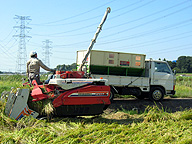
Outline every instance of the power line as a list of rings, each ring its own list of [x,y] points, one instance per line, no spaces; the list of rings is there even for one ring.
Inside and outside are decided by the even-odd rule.
[[[181,46],[176,47],[168,48],[163,49],[150,52],[146,52],[149,53],[151,55],[159,54],[163,53],[172,52],[184,50],[188,49],[192,49],[191,45],[192,45],[192,44],[187,44],[189,45],[187,47]],[[156,52],[158,51],[163,51],[161,52]],[[176,49],[177,48],[179,49]]]
[[[89,18],[88,18],[81,20],[67,23],[62,24],[48,25],[44,25],[38,24],[40,25],[36,24],[32,24],[30,25],[41,26],[46,27],[44,26],[48,27],[46,26],[51,27],[55,26],[53,27],[58,26],[70,25],[79,23],[92,20],[93,19],[95,19],[102,16],[103,15],[97,15],[97,16]]]
[[[130,35],[130,36],[117,39],[112,40],[105,42],[101,42],[97,45],[101,45],[106,44],[119,42],[128,40],[141,37],[149,35],[154,34],[161,32],[165,32],[163,31],[174,29],[179,27],[177,26],[179,26],[186,23],[190,22],[191,25],[192,23],[191,24],[192,20],[192,19],[189,19],[178,23],[166,26],[155,29],[154,29],[140,33],[134,35]],[[185,24],[184,26],[186,26]]]
[[[177,38],[169,39],[167,38],[171,38],[175,36],[170,37],[172,36],[168,37],[165,37],[161,39],[155,40],[154,39],[151,43],[150,41],[142,43],[139,43],[135,45],[130,46],[130,47],[135,48],[140,48],[146,46],[158,44],[160,44],[173,41],[184,39],[192,36],[192,35],[187,35],[189,36],[184,36]],[[164,40],[163,42],[159,40]],[[159,41],[159,42],[155,42],[155,41]],[[180,33],[179,35],[181,35]],[[176,36],[178,36],[177,34]],[[164,39],[167,39],[165,40]]]
[[[68,33],[81,30],[84,29],[85,29],[92,26],[98,24],[96,23],[92,23],[92,24],[82,27],[71,30],[66,31],[57,33],[47,34],[46,36],[49,35],[47,36],[59,35],[64,33]],[[124,13],[127,13],[131,11],[133,11],[145,6],[150,4],[151,3],[155,1],[153,0],[151,1],[146,3],[142,5],[130,10]],[[116,16],[108,19],[110,20],[119,16],[121,15],[118,15]],[[34,34],[40,36],[45,36],[45,35],[38,34]]]
[[[115,33],[110,34],[103,37],[100,37],[104,39],[105,38],[111,37],[111,36],[120,34],[121,33],[127,32],[127,31],[135,29],[141,27],[145,25],[150,24],[153,22],[163,19],[166,17],[168,17],[175,14],[185,10],[192,7],[192,5],[190,6],[188,6],[181,9],[175,11],[168,14],[154,19],[146,22],[138,25],[131,28],[125,29],[121,31],[119,31]]]
[[[64,51],[55,51],[53,52],[60,53],[72,53],[73,54],[77,52],[70,52],[66,51],[68,52]]]
[[[70,60],[75,60],[75,57],[74,59],[63,57],[57,57],[59,56],[55,57],[53,55],[53,58],[58,59],[62,59],[72,61]]]
[[[0,46],[1,46],[0,48],[4,55],[5,54],[5,56],[8,56],[10,59],[13,60],[14,57],[16,59],[17,58],[11,54],[7,51],[6,50],[4,46],[1,45],[0,43]],[[3,47],[1,48],[1,47]]]
[[[101,42],[96,45],[102,45],[106,44],[119,42],[124,41],[131,39],[145,36],[149,35],[154,34],[165,31],[165,30],[169,30],[173,29],[178,28],[179,25],[181,27],[182,25],[190,22],[191,25],[192,19],[188,19],[183,21],[182,21],[178,23],[173,24],[161,27],[147,31],[133,35],[130,35],[130,36],[117,39],[112,40],[105,42]],[[59,45],[55,45],[55,47],[66,47],[76,45],[88,43],[90,41],[80,41],[82,42],[70,43],[72,44]],[[184,26],[186,26],[185,24]]]
[[[98,23],[93,23],[91,24],[86,26],[80,27],[82,28],[77,28],[75,29],[62,32],[55,33],[43,35],[39,34],[35,34],[33,35],[44,36],[48,36],[59,35],[64,33],[68,33],[81,30],[84,29],[86,29],[93,26],[94,25]]]
[[[116,25],[105,29],[105,32],[107,30],[121,26],[132,23],[133,22],[139,21],[140,20],[153,16],[162,12],[164,12],[171,9],[182,5],[182,4],[186,4],[184,3],[189,2],[187,1],[189,0],[185,1],[181,3],[179,3],[170,7],[164,9],[150,14],[136,19],[131,21],[126,22],[121,24]],[[112,17],[111,19],[115,18],[116,17]]]
[[[92,9],[78,14],[73,16],[71,16],[67,18],[55,21],[45,23],[39,24],[35,24],[38,25],[45,25],[54,23],[58,23],[59,22],[68,20],[74,18],[81,16],[90,12],[98,9],[99,8],[109,4],[117,0],[113,0],[111,1],[99,6]],[[34,23],[33,25],[35,25]]]
[[[172,6],[159,11],[153,13],[142,17],[134,20],[130,21],[120,24],[110,27],[104,29],[104,31],[109,30],[115,27],[115,28],[118,27],[138,21],[146,18],[157,14],[171,9],[182,5],[190,1],[187,1],[189,0],[182,2]],[[59,37],[63,37],[63,35],[61,36],[54,36],[56,35],[60,35],[66,33],[64,34],[68,33],[81,30],[84,29],[85,29],[94,25],[98,23],[92,23],[92,24],[82,27],[71,30],[66,31],[57,33],[50,34],[46,35],[37,34],[33,34],[39,36],[44,36]],[[113,17],[112,17],[107,20],[111,20],[115,18],[123,15],[127,13],[130,13],[131,11],[138,10],[140,8],[150,4],[151,3],[155,1],[153,0],[151,1],[146,3],[142,5],[125,12]],[[83,35],[88,34],[93,32],[88,32],[84,33],[71,35],[66,35],[68,36],[72,36]],[[147,23],[139,25],[138,27],[152,22],[154,21],[152,20]],[[173,14],[171,13],[169,14],[168,14],[164,16],[161,17],[163,18],[168,16]],[[153,20],[156,21],[162,18],[157,18],[157,19]],[[179,12],[183,10],[183,9],[179,9],[181,10],[178,10],[178,12]],[[185,7],[184,9],[186,8],[192,7],[190,5],[189,7]],[[175,13],[177,13],[177,11],[174,11],[176,12],[172,12]],[[123,31],[119,32],[118,33],[118,34],[122,32]],[[134,2],[133,4],[135,4]],[[120,10],[119,8],[118,10]],[[129,28],[128,30],[130,30]],[[117,34],[116,32],[115,34]]]
[[[150,4],[154,2],[156,0],[152,0],[142,5],[135,8],[131,9],[127,11],[117,15],[113,17],[109,18],[109,20],[111,20],[118,17],[126,14],[139,9]]]
[[[95,19],[102,16],[102,14],[100,15],[98,15],[94,17],[91,17],[77,21],[67,23],[61,24],[50,25],[38,24],[32,24],[30,25],[41,26],[61,26],[75,24],[82,22],[89,21],[93,19]],[[113,13],[118,11],[132,6],[142,2],[143,1],[138,0],[140,1],[135,2],[123,7],[116,10],[113,10]]]
[[[137,3],[142,3],[144,1],[139,0],[139,1],[129,4],[118,9],[112,11],[114,12],[112,13],[123,10],[124,9],[128,9],[126,8],[139,4]],[[145,5],[145,4],[144,3],[144,5]]]
[[[5,41],[11,34],[13,32],[13,28],[10,33],[2,40],[0,41]]]

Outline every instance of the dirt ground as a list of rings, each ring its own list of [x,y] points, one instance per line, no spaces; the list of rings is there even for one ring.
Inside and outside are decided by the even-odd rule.
[[[157,105],[159,107],[164,109],[165,111],[170,112],[182,111],[186,109],[192,109],[192,98],[166,98],[161,102],[153,102],[147,99],[142,100],[131,98],[115,98],[111,105],[108,107],[107,111],[115,111],[124,109],[129,111],[130,110],[136,110],[140,112],[143,112],[146,108],[148,106],[153,106]]]

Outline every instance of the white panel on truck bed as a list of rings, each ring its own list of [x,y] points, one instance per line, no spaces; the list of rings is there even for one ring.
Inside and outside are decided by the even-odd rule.
[[[93,78],[99,78],[101,77],[105,79],[108,79],[108,83],[109,85],[118,86],[124,86],[129,85],[131,87],[135,87],[133,86],[140,87],[149,87],[149,78],[147,77],[139,77],[123,76],[107,75],[100,75],[92,74]]]

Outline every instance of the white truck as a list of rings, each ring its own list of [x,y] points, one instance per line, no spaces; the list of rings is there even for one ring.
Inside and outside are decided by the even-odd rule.
[[[176,80],[175,73],[173,73],[169,65],[166,61],[152,60],[145,60],[145,55],[141,54],[123,53],[121,52],[103,51],[92,50],[86,60],[86,62],[82,69],[88,73],[92,78],[102,78],[108,80],[108,84],[111,88],[111,100],[113,100],[114,94],[125,95],[132,95],[138,98],[138,99],[142,99],[147,97],[154,101],[161,101],[164,97],[164,95],[175,95],[175,84]],[[82,61],[85,56],[87,52],[86,50],[77,51],[77,67],[81,65]]]

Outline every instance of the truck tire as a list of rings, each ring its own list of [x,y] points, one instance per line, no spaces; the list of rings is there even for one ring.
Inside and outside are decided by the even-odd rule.
[[[149,99],[153,101],[159,101],[163,100],[164,96],[164,92],[162,88],[158,87],[152,87],[150,92],[149,95]]]
[[[113,89],[111,89],[110,92],[110,97],[109,97],[111,104],[113,101],[114,95],[115,93]]]

